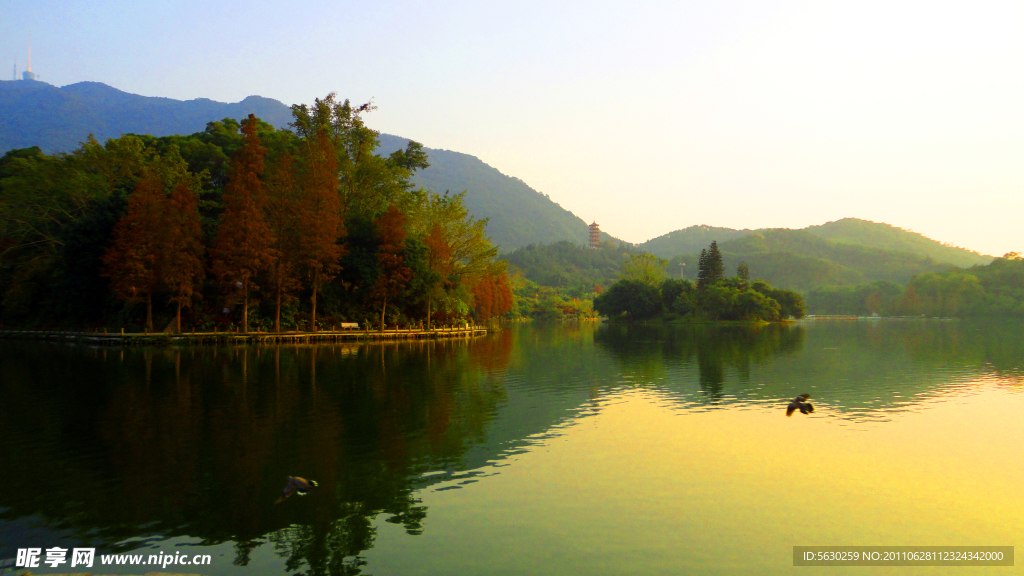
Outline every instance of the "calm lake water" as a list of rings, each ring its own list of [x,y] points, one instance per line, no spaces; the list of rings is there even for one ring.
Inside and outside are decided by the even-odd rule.
[[[832,567],[792,567],[793,545],[981,545],[1024,546],[1024,328],[1018,323],[977,323],[931,320],[818,321],[782,326],[518,326],[475,340],[356,345],[212,347],[123,349],[0,340],[0,561],[13,560],[18,548],[94,547],[99,554],[212,554],[211,566],[170,566],[167,571],[218,575],[255,574],[489,575],[494,574],[837,574]],[[839,568],[845,574],[1020,572],[1018,568],[863,568]],[[320,488],[275,505],[289,475],[317,479]],[[789,399],[809,392],[816,412],[784,416]],[[145,573],[154,567],[95,566],[90,573]],[[65,566],[33,569],[34,573],[83,571]]]

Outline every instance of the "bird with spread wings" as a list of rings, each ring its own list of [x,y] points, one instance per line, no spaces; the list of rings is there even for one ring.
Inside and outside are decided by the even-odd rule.
[[[787,417],[791,416],[797,409],[803,414],[808,414],[814,412],[814,408],[812,404],[806,401],[810,398],[809,394],[804,393],[792,400],[787,407],[786,412]]]
[[[275,503],[279,503],[291,495],[292,493],[297,492],[300,496],[304,496],[309,490],[318,486],[318,483],[314,480],[307,480],[303,478],[288,476],[286,485],[280,498]]]

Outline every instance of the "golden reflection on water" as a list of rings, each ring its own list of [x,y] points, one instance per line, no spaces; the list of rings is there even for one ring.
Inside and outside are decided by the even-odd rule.
[[[1024,428],[1005,425],[1024,413],[1024,394],[979,381],[913,411],[894,413],[890,421],[864,428],[845,426],[823,406],[813,416],[785,418],[783,407],[702,411],[679,410],[657,392],[631,389],[602,399],[595,415],[576,419],[509,461],[510,465],[459,490],[425,491],[420,495],[431,511],[423,536],[411,539],[379,522],[377,546],[367,554],[375,572],[383,573],[550,574],[688,574],[870,573],[959,574],[996,571],[984,568],[792,567],[792,545],[1019,545],[1024,527],[1024,459],[1019,457]]]

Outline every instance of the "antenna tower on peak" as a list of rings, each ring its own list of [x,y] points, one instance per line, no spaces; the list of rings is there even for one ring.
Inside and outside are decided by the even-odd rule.
[[[36,80],[36,74],[31,71],[31,36],[29,36],[28,47],[28,55],[27,70],[22,73],[22,80]]]

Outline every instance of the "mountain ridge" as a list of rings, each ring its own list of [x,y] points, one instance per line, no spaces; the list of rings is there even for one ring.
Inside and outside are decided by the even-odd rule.
[[[0,143],[0,154],[13,149],[38,146],[46,153],[71,152],[92,133],[100,142],[129,133],[157,136],[185,135],[203,131],[207,123],[229,117],[240,119],[252,113],[277,128],[287,128],[292,119],[290,107],[276,100],[254,95],[235,103],[223,103],[204,98],[185,101],[132,94],[98,82],[82,82],[61,87],[38,81],[0,81]],[[506,175],[476,157],[466,153],[424,147],[432,166],[415,174],[412,182],[438,193],[467,191],[464,204],[475,217],[489,219],[488,232],[503,254],[530,244],[548,244],[565,241],[585,246],[588,242],[587,222],[514,176]],[[848,218],[802,229],[836,243],[909,252],[963,267],[991,262],[992,257],[953,247],[892,225]],[[635,246],[665,259],[698,253],[714,239],[721,243],[760,231],[699,225],[673,231]],[[379,150],[383,155],[404,147],[409,139],[381,133]],[[617,240],[602,231],[602,240]]]
[[[185,135],[203,131],[207,123],[229,117],[241,119],[252,113],[279,129],[287,128],[292,119],[290,107],[276,100],[259,96],[250,96],[237,103],[222,103],[203,98],[187,101],[135,95],[98,82],[83,82],[58,88],[40,81],[0,81],[0,100],[9,104],[0,109],[0,154],[12,149],[38,146],[46,153],[71,152],[92,133],[101,142],[127,133],[144,134],[158,137],[178,134]],[[441,194],[449,191],[454,194],[466,191],[465,206],[478,219],[488,218],[488,234],[503,254],[532,243],[551,243],[565,240],[584,245],[588,240],[587,223],[517,178],[502,173],[471,154],[425,147],[430,167],[414,174],[413,183]],[[381,133],[378,152],[386,155],[405,146],[410,139]],[[606,234],[602,234],[603,240],[615,240]]]
[[[701,225],[692,226],[665,234],[637,245],[641,249],[662,258],[674,258],[696,254],[713,240],[720,244],[742,238],[751,234],[760,234],[776,230],[802,231],[837,244],[843,244],[901,252],[907,252],[930,258],[937,262],[963,267],[988,264],[995,258],[966,249],[942,243],[915,232],[888,224],[855,218],[845,218],[799,229],[774,228],[746,229],[742,230]]]

